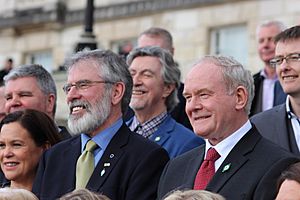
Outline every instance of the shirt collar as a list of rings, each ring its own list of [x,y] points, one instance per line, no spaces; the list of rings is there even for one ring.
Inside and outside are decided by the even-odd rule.
[[[286,102],[285,107],[286,105],[286,111],[288,115],[289,120],[290,119],[293,118],[297,118],[297,117],[293,112],[291,109],[290,104],[290,102],[289,97],[290,99],[289,95],[287,95]]]
[[[269,79],[265,71],[265,69],[263,69],[262,71],[261,69],[260,75],[264,77],[265,79]],[[278,78],[277,74],[274,74],[276,75],[272,78],[270,79],[274,80],[277,80]]]
[[[81,149],[82,153],[88,140],[92,139],[101,149],[106,149],[110,141],[116,133],[120,128],[121,127],[123,122],[122,118],[119,118],[116,122],[109,127],[95,135],[93,138],[91,138],[86,134],[81,134]]]
[[[247,120],[247,121],[245,124],[232,134],[216,145],[214,146],[211,145],[207,139],[205,139],[206,144],[205,155],[205,157],[208,150],[208,149],[212,147],[216,149],[217,151],[221,156],[223,160],[226,158],[229,153],[233,148],[240,140],[252,127],[252,126],[249,120]]]
[[[141,134],[142,133],[143,136],[148,138],[149,137],[156,131],[161,123],[166,119],[168,115],[167,111],[164,111],[164,112],[141,124],[136,117],[135,115],[132,122],[130,128],[132,131],[136,130],[138,126],[140,126],[141,132],[139,130],[138,133]]]

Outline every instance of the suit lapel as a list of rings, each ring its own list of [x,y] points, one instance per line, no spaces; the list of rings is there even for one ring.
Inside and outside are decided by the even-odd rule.
[[[246,133],[243,137],[235,146],[228,155],[224,161],[221,165],[212,179],[209,183],[206,189],[211,191],[218,192],[220,191],[226,182],[238,172],[238,171],[248,160],[247,154],[251,152],[254,148],[256,144],[261,138],[256,129],[254,126],[251,130]]]
[[[287,147],[288,150],[290,150],[289,140],[288,133],[288,123],[287,125],[288,120],[287,113],[286,114],[285,104],[282,105],[276,108],[279,108],[275,110],[276,113],[280,113],[274,115],[274,122],[277,122],[273,125],[277,127],[276,128],[275,130],[279,133],[283,133],[281,134],[276,134],[276,135],[278,138],[278,140],[277,140],[281,146]]]
[[[112,139],[106,149],[102,157],[96,167],[87,185],[87,188],[96,191],[102,186],[109,175],[115,167],[120,158],[122,157],[123,153],[122,147],[127,144],[130,135],[130,131],[129,130],[124,123]]]
[[[75,187],[76,175],[76,166],[77,160],[81,153],[81,141],[80,136],[81,135],[77,136],[71,141],[70,145],[67,148],[66,147],[64,152],[62,152],[62,159],[67,159],[68,166],[65,167],[64,172],[65,176],[64,177],[64,183],[70,183],[70,185],[66,187],[69,188],[68,192],[72,191]]]
[[[194,185],[195,178],[202,162],[203,162],[205,153],[205,145],[201,145],[201,146],[194,149],[193,151],[195,152],[192,157],[187,164],[188,167],[186,168],[185,173],[183,179],[183,183],[186,183],[185,188],[190,188],[192,189]]]
[[[164,122],[160,125],[158,129],[149,139],[155,142],[161,146],[167,141],[170,136],[170,132],[174,129],[175,121],[176,120],[172,121],[170,116],[168,115]]]

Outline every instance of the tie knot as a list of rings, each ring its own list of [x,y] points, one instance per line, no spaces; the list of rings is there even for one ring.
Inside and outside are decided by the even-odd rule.
[[[86,150],[87,151],[92,152],[96,149],[98,145],[92,140],[89,140],[87,144],[86,145],[85,151]]]
[[[220,157],[219,153],[213,148],[209,148],[208,152],[207,153],[205,161],[206,160],[215,162],[213,161],[215,161]]]

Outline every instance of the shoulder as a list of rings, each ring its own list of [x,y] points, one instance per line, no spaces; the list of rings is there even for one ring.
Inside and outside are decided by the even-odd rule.
[[[250,121],[255,123],[258,122],[262,122],[262,120],[268,120],[272,119],[276,116],[281,115],[285,112],[285,104],[281,104],[263,112],[258,113],[254,115],[250,118]]]
[[[184,165],[186,165],[187,162],[191,160],[200,157],[198,158],[202,157],[199,155],[204,154],[205,147],[204,143],[203,145],[201,145],[180,155],[169,161],[169,165],[179,166]]]
[[[75,144],[80,144],[80,135],[78,135],[73,137],[72,137],[68,139],[63,140],[60,142],[51,147],[50,149],[46,151],[47,153],[47,154],[59,151],[67,150],[66,149],[71,147]],[[80,147],[79,145],[78,148]]]
[[[120,129],[116,135],[116,140],[124,140],[123,142],[127,141],[126,140],[127,137],[128,139],[128,144],[126,145],[129,150],[133,150],[134,151],[139,150],[140,152],[152,150],[163,149],[163,148],[154,142],[136,133],[131,131],[126,125],[123,125]]]
[[[181,124],[177,122],[172,118],[168,119],[171,121],[165,125],[170,125],[171,123],[174,125],[172,130],[168,133],[170,133],[170,137],[173,138],[181,144],[188,143],[192,141],[198,141],[199,145],[200,144],[204,143],[204,140],[200,137],[198,136],[192,131]],[[165,127],[160,127],[163,128]]]
[[[262,137],[258,144],[256,146],[256,153],[257,151],[259,155],[257,156],[263,156],[269,160],[277,161],[281,159],[290,158],[292,158],[297,157],[278,145],[263,137]]]

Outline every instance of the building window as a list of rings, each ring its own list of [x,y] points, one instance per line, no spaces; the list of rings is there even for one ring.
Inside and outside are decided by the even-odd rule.
[[[39,64],[43,66],[48,72],[52,73],[53,69],[53,57],[51,51],[40,51],[38,52],[26,53],[25,58],[25,63],[35,64]]]
[[[247,33],[246,26],[244,25],[238,25],[234,26],[224,27],[213,28],[211,31],[210,50],[210,54],[219,54],[227,56],[231,56],[233,57],[238,61],[245,66],[247,66],[248,62],[247,55],[248,57],[247,44]]]

